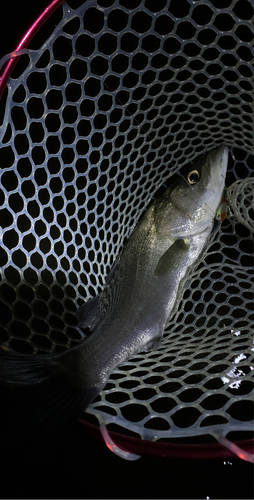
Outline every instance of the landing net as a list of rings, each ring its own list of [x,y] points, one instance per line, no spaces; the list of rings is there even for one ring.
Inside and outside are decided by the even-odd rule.
[[[37,35],[20,44],[17,51],[3,60],[1,93],[4,89],[7,64],[10,72],[14,55],[17,61],[2,98],[2,124],[0,134],[0,215],[2,227],[0,253],[1,277],[0,291],[1,307],[0,339],[2,346],[26,353],[59,352],[76,345],[84,339],[84,333],[76,327],[74,314],[77,307],[101,291],[114,261],[149,203],[160,188],[166,187],[171,175],[199,155],[225,143],[230,151],[226,183],[230,214],[216,230],[204,254],[184,283],[177,310],[166,328],[163,340],[157,350],[135,355],[113,372],[105,389],[89,407],[84,418],[92,422],[97,421],[123,433],[150,441],[165,442],[180,439],[187,442],[219,436],[233,440],[251,438],[253,429],[253,385],[254,363],[253,322],[253,178],[253,3],[245,0],[180,0],[89,0],[85,2],[51,2],[55,10],[53,29],[49,18],[46,25],[40,21]]]

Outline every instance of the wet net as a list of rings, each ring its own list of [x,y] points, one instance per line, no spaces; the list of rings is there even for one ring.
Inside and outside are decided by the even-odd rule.
[[[222,435],[234,440],[252,436],[254,355],[253,330],[253,186],[254,182],[253,159],[253,3],[246,0],[180,0],[106,0],[75,2],[71,0],[58,7],[51,35],[41,29],[20,58],[10,78],[3,99],[0,153],[1,285],[0,341],[3,347],[29,353],[58,352],[75,345],[84,339],[84,332],[77,328],[74,315],[77,307],[101,291],[113,263],[147,206],[159,189],[164,190],[171,175],[200,154],[226,142],[230,153],[226,182],[230,214],[214,233],[205,252],[183,284],[176,311],[170,319],[160,346],[154,351],[135,355],[112,373],[105,389],[88,408],[83,418],[91,422],[99,421],[126,434],[151,441],[196,440],[201,436]]]

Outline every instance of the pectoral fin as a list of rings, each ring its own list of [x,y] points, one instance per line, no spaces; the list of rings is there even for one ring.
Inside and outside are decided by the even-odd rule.
[[[115,272],[120,260],[121,252],[116,258],[108,275],[106,278],[106,284],[109,284],[113,277],[115,273]]]
[[[88,328],[92,331],[94,330],[99,320],[98,306],[99,296],[94,297],[96,298],[91,299],[80,307],[77,311],[76,313],[76,317],[78,321],[80,327],[84,328],[84,329]]]
[[[186,239],[181,239],[175,241],[162,256],[158,262],[155,272],[156,275],[164,275],[168,274],[174,270],[174,267],[179,264],[179,262],[186,254],[189,248],[189,241]]]
[[[142,352],[148,352],[154,350],[155,350],[160,346],[163,333],[162,334],[146,343],[142,349]]]

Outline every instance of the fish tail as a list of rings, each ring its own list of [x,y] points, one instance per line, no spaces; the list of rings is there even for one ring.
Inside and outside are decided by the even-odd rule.
[[[99,392],[99,388],[86,388],[80,377],[78,372],[73,371],[68,365],[70,356],[75,367],[75,348],[61,355],[26,355],[0,350],[0,398],[1,404],[0,419],[2,430],[7,424],[9,430],[11,425],[17,429],[30,435],[38,435],[42,436],[46,433],[54,433],[65,425],[78,419],[81,413],[94,399]]]

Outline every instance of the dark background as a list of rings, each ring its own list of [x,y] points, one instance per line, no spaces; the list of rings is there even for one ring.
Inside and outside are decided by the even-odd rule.
[[[93,438],[85,427],[78,423],[55,439],[44,439],[42,444],[36,445],[31,449],[25,438],[20,442],[16,439],[14,430],[2,429],[0,434],[6,443],[0,443],[1,454],[0,463],[0,498],[169,498],[182,499],[201,498],[240,499],[253,498],[253,465],[236,459],[196,460],[173,459],[146,457],[134,462],[127,462],[114,455],[100,442]],[[0,57],[15,49],[20,40],[35,19],[48,4],[49,0],[8,0],[1,2],[0,13]]]

